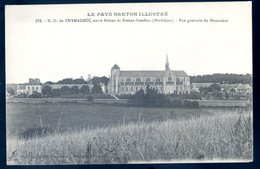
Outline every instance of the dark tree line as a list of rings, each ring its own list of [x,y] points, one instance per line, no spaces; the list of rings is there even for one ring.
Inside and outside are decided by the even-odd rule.
[[[52,89],[52,87],[48,85],[44,85],[42,89],[42,95],[46,97],[58,97],[62,95],[80,94],[81,95],[98,94],[102,93],[102,90],[100,86],[96,85],[95,84],[91,91],[89,87],[90,86],[84,85],[80,88],[77,86],[71,86],[73,87],[64,86],[59,89]]]
[[[53,82],[49,81],[45,83],[47,84],[85,84],[89,83],[89,82],[94,84],[95,85],[100,85],[98,84],[102,83],[107,86],[109,80],[108,78],[104,76],[100,77],[95,76],[91,79],[89,80],[91,81],[87,81],[85,80],[80,78],[76,79],[68,78],[63,79],[57,82]]]
[[[100,77],[95,76],[89,81],[91,82],[95,85],[100,85],[98,84],[103,83],[106,87],[108,84],[109,79],[108,78],[104,76]]]
[[[187,107],[198,107],[198,102],[180,98],[171,99],[171,97],[160,93],[155,89],[153,89],[148,86],[147,86],[145,91],[142,89],[138,91],[133,95],[132,94],[129,98],[129,104],[134,106],[145,107]]]
[[[252,82],[252,75],[248,74],[242,75],[244,74],[213,74],[211,75],[206,75],[190,76],[190,79],[191,83],[218,83],[223,84],[221,83],[232,84],[240,83],[247,84],[251,84]]]

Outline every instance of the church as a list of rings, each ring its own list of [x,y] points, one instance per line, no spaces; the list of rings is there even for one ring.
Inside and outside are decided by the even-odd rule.
[[[181,70],[171,70],[169,65],[168,56],[166,56],[165,70],[121,70],[119,66],[116,63],[111,69],[111,75],[109,79],[108,86],[108,93],[115,95],[134,94],[141,89],[145,90],[148,85],[151,88],[156,89],[159,93],[166,94],[183,94],[190,93],[190,78],[185,71]]]

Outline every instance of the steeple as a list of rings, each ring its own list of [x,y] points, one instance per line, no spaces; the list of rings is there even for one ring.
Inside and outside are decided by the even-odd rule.
[[[167,53],[166,57],[165,68],[165,70],[170,70],[169,66],[168,55]]]

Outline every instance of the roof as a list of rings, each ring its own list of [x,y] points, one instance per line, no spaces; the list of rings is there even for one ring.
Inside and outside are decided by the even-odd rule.
[[[158,77],[162,77],[167,75],[165,74],[169,71],[157,70],[139,70],[135,71],[120,71],[120,76],[123,77],[151,77],[149,76]],[[172,75],[173,75],[177,77],[187,77],[189,76],[185,73],[187,72],[181,71],[171,71]]]
[[[244,90],[251,89],[251,86],[247,84],[242,84],[238,86],[238,89]]]
[[[174,75],[174,76],[179,77],[188,77],[188,75],[185,71],[181,70],[175,70],[177,71],[172,71]]]
[[[120,69],[118,65],[116,64],[111,68],[114,69]]]
[[[193,83],[191,84],[193,87],[200,88],[206,88],[212,85],[214,83]]]

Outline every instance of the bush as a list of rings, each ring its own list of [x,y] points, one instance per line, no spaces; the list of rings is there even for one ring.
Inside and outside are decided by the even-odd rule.
[[[149,88],[149,86],[147,86],[146,91],[145,93],[142,89],[138,91],[133,95],[129,97],[129,104],[136,106],[153,107],[161,107],[167,105],[169,100],[168,99],[166,96],[160,93],[158,93],[158,91],[154,89]]]
[[[29,95],[29,98],[41,98],[41,94],[37,92],[32,93],[34,94]]]

